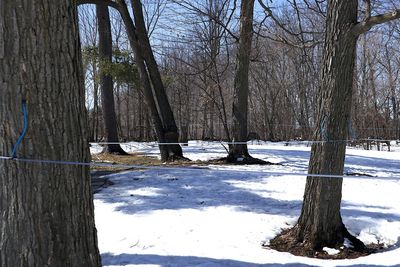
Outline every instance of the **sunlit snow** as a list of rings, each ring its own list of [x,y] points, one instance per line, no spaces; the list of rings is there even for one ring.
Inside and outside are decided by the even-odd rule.
[[[356,259],[342,260],[324,260],[300,257],[263,248],[261,244],[266,243],[284,228],[294,225],[300,213],[306,177],[281,173],[306,173],[311,148],[301,143],[295,145],[282,143],[256,143],[249,146],[250,153],[255,156],[281,165],[253,166],[208,166],[204,169],[186,168],[135,170],[108,176],[114,185],[103,189],[95,195],[95,212],[99,243],[103,265],[108,266],[279,266],[287,264],[291,266],[400,266],[400,147],[392,146],[392,151],[368,151],[352,148],[347,149],[345,172],[367,174],[380,177],[349,177],[344,179],[342,209],[343,220],[350,232],[366,243],[383,243],[387,248],[380,253]],[[191,141],[188,147],[183,147],[185,155],[193,160],[204,160],[226,156],[226,151],[220,143]],[[123,147],[130,152],[140,152],[157,157],[159,148],[153,143],[129,143]],[[102,149],[95,145],[91,147],[93,153]]]

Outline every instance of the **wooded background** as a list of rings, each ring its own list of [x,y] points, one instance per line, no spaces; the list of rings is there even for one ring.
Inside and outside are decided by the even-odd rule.
[[[232,126],[232,109],[235,56],[237,45],[239,12],[235,1],[217,0],[176,1],[171,0],[143,0],[144,13],[151,42],[182,140],[194,139],[211,140],[227,140]],[[252,138],[274,141],[296,139],[309,139],[315,126],[316,110],[316,101],[323,50],[323,40],[325,32],[325,1],[286,1],[275,1],[267,6],[255,5],[253,45],[251,51],[248,132],[256,133]],[[349,139],[372,138],[400,139],[399,114],[399,69],[400,59],[399,42],[400,24],[397,20],[381,25],[361,36],[358,42],[352,113],[350,124]],[[130,140],[145,141],[156,140],[149,111],[146,105],[123,22],[118,13],[110,9],[113,50],[112,65],[107,67],[114,81],[115,107],[120,140]],[[103,140],[104,135],[99,86],[98,31],[95,8],[91,5],[83,5],[78,8],[86,79],[87,103],[90,120],[90,140],[95,141]],[[374,12],[396,9],[396,1],[372,1]]]

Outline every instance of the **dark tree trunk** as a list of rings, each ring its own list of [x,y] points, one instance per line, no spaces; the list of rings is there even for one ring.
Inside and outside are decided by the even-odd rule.
[[[87,141],[87,117],[84,100],[85,98],[75,1],[61,0],[24,1],[20,0],[1,0],[0,5],[0,79],[1,83],[0,98],[0,116],[1,120],[0,135],[0,155],[8,155],[20,133],[22,127],[21,102],[26,99],[28,114],[28,131],[16,156],[22,158],[90,162],[90,157]],[[100,266],[100,257],[98,251],[89,173],[89,167],[24,162],[16,160],[2,161],[0,167],[0,266]]]
[[[128,83],[127,88],[127,90],[125,95],[126,99],[126,119],[125,117],[126,123],[126,136],[127,140],[131,140],[131,132],[132,134],[131,127],[130,117],[131,112],[130,108],[131,104],[130,97],[131,99],[131,87]]]
[[[234,85],[233,108],[233,125],[232,134],[233,138],[232,142],[229,146],[229,153],[227,158],[228,162],[239,163],[263,163],[263,161],[254,159],[248,154],[247,141],[248,128],[247,124],[248,120],[248,107],[249,85],[249,76],[250,54],[252,45],[253,23],[254,1],[255,0],[241,1],[240,28],[240,34],[239,45],[237,55],[237,61]]]
[[[127,29],[128,38],[131,46],[134,52],[136,63],[137,69],[138,67],[139,76],[146,102],[151,112],[151,116],[157,136],[158,142],[165,143],[165,136],[163,127],[161,119],[158,112],[156,103],[153,96],[152,89],[146,68],[141,49],[138,43],[137,37],[135,31],[136,31],[125,2],[123,1],[119,1],[119,10],[122,18]],[[168,147],[159,145],[162,162],[163,161],[168,161],[169,158]]]
[[[142,95],[142,89],[140,88],[137,89],[138,103],[138,108],[137,112],[138,116],[137,117],[138,125],[139,129],[138,136],[139,141],[144,141],[145,135],[144,115],[144,111],[143,102],[141,101]]]
[[[328,2],[327,27],[325,42],[325,50],[322,73],[322,79],[319,94],[319,105],[317,123],[317,127],[314,134],[314,139],[322,142],[314,143],[312,147],[309,169],[309,174],[324,174],[343,175],[346,142],[329,142],[333,140],[346,140],[347,136],[351,110],[353,79],[357,36],[352,32],[352,28],[357,22],[357,0],[342,1],[338,0],[332,0]],[[310,251],[319,250],[326,246],[338,248],[342,245],[345,237],[349,238],[357,250],[366,248],[360,241],[350,235],[343,224],[340,211],[342,184],[342,178],[307,177],[307,181],[304,196],[302,211],[296,226],[288,232],[276,238],[270,244],[277,244],[284,239],[291,239],[289,250],[297,246],[301,246]]]
[[[96,7],[96,13],[98,22],[99,42],[100,72],[100,81],[102,101],[102,109],[105,131],[105,141],[110,144],[105,145],[103,152],[106,153],[125,155],[127,154],[118,143],[119,141],[117,119],[115,109],[113,86],[113,80],[107,69],[109,69],[112,61],[112,40],[110,20],[108,6],[104,4],[98,4]]]
[[[175,145],[159,145],[162,161],[172,161],[178,159],[184,159],[181,147],[177,144],[179,136],[173,115],[166,96],[164,87],[156,87],[152,78],[151,82],[150,84],[149,72],[149,63],[145,59],[144,55],[150,56],[147,54],[150,53],[153,58],[150,45],[145,31],[145,40],[139,40],[138,37],[140,35],[137,31],[128,11],[125,1],[119,0],[118,3],[118,8],[127,30],[128,38],[131,46],[134,51],[136,62],[145,99],[150,110],[152,119],[159,143],[175,143]],[[160,105],[159,98],[155,95],[158,90],[163,90],[165,96],[164,101]],[[143,50],[143,42],[146,42],[145,49],[150,49],[146,54]],[[140,11],[135,11],[140,13],[143,20],[143,16],[141,8],[141,4],[139,1]],[[166,117],[170,119],[165,120],[165,114],[170,114]]]
[[[98,118],[99,104],[98,90],[97,73],[97,67],[93,59],[92,63],[93,73],[93,108],[92,115],[90,139],[93,142],[97,142],[98,138],[98,126],[99,122]]]
[[[147,70],[152,83],[153,95],[162,123],[164,131],[165,143],[173,143],[170,145],[161,145],[160,148],[167,149],[168,155],[167,161],[178,159],[184,159],[182,149],[179,144],[179,137],[178,128],[176,124],[172,109],[169,103],[167,95],[159,71],[158,66],[153,54],[149,40],[146,28],[142,8],[141,0],[133,0],[132,5],[138,41],[137,43],[141,50],[143,58],[146,64]]]

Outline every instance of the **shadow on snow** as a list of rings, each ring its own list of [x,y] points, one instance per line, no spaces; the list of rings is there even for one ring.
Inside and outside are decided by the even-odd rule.
[[[225,259],[216,259],[204,257],[186,256],[166,256],[150,254],[122,254],[116,255],[105,253],[102,256],[102,264],[107,266],[134,265],[136,264],[141,265],[150,265],[148,264],[171,267],[190,266],[197,266],[218,267],[222,266],[227,267],[278,267],[282,266],[293,267],[311,267],[316,265],[312,265],[297,263],[289,263],[285,264],[273,263],[261,264]],[[379,265],[360,264],[351,266],[356,267],[372,267],[383,266],[394,267],[400,265]],[[342,265],[336,265],[339,267]]]
[[[198,169],[196,170],[170,170],[166,169],[161,171],[157,170],[135,171],[109,176],[113,180],[114,185],[108,188],[104,189],[100,193],[96,194],[96,198],[105,202],[121,204],[116,209],[128,214],[143,213],[150,212],[156,210],[200,209],[210,207],[226,206],[233,207],[241,211],[249,211],[257,213],[276,214],[282,214],[290,216],[299,216],[301,205],[301,200],[291,201],[279,200],[272,198],[260,196],[273,192],[262,188],[255,193],[249,191],[243,188],[236,187],[234,182],[252,182],[261,183],[266,174],[259,173],[248,175],[241,173],[235,174],[235,171],[218,171]]]
[[[107,253],[102,254],[102,264],[109,266],[117,265],[140,264],[152,264],[162,266],[176,267],[181,266],[198,266],[217,267],[221,266],[228,267],[246,267],[279,266],[308,267],[313,265],[299,264],[301,263],[281,264],[259,264],[247,262],[233,260],[227,259],[216,259],[203,257],[187,256],[166,256],[147,254],[142,255],[136,254],[126,254],[114,255]]]

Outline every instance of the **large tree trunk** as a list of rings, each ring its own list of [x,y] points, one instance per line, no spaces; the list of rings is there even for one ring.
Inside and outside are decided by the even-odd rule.
[[[322,80],[319,95],[319,105],[317,123],[317,127],[314,134],[314,139],[322,142],[313,143],[309,168],[309,174],[324,174],[343,175],[346,143],[336,140],[346,140],[348,131],[347,127],[350,117],[354,68],[357,36],[352,33],[352,28],[357,22],[357,0],[342,1],[338,0],[332,0],[328,2],[327,27],[325,42],[325,50],[322,73]],[[302,246],[308,251],[319,250],[326,246],[337,248],[342,245],[345,237],[349,238],[357,249],[365,249],[364,245],[348,233],[342,221],[340,211],[342,184],[342,178],[307,177],[307,180],[301,214],[296,226],[288,232],[276,238],[270,243],[275,245],[284,239],[290,239],[288,251],[295,247]]]
[[[234,85],[233,108],[233,125],[232,134],[233,138],[232,142],[229,146],[229,153],[227,158],[228,162],[239,163],[262,163],[263,161],[252,158],[249,154],[246,142],[247,142],[248,126],[247,127],[248,115],[249,77],[250,53],[252,45],[253,23],[254,1],[255,0],[241,1],[240,28],[240,34],[239,45],[237,55],[237,61]]]
[[[21,158],[75,161],[82,162],[90,162],[90,157],[87,141],[87,127],[84,86],[75,2],[67,0],[34,0],[30,1],[16,0],[1,0],[0,5],[0,78],[1,84],[0,103],[0,155],[8,155],[22,128],[21,102],[26,99],[28,114],[28,131],[17,154]],[[39,163],[29,163],[16,159],[0,162],[0,266],[100,266],[100,257],[98,251],[90,184],[89,168],[85,166],[75,166]]]
[[[112,60],[112,40],[110,20],[108,6],[104,4],[98,4],[96,7],[96,13],[98,22],[99,42],[100,72],[100,81],[102,101],[102,109],[105,131],[105,141],[110,144],[105,145],[103,152],[108,153],[124,155],[127,154],[118,143],[119,142],[117,120],[115,109],[113,86],[113,81],[109,71]]]

